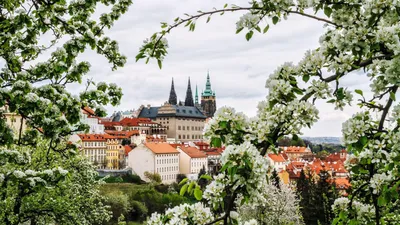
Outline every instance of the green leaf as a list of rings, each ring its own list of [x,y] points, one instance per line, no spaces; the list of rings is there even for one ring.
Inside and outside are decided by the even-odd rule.
[[[180,195],[183,196],[186,192],[188,188],[188,184],[185,184],[180,190]]]
[[[395,93],[391,92],[390,93],[390,99],[393,99],[391,100],[396,101],[396,98]]]
[[[196,183],[192,181],[189,186],[188,189],[188,193],[190,194],[195,184]]]
[[[194,191],[194,195],[197,200],[200,201],[202,198],[202,190],[198,187],[200,186],[197,186]]]
[[[211,143],[212,147],[221,147],[222,143],[221,144],[221,140],[222,139],[213,137],[211,140]]]
[[[227,121],[221,121],[220,120],[219,125],[222,129],[226,129],[227,127],[227,123],[228,125]]]
[[[264,35],[269,29],[269,25],[267,25],[263,30]]]
[[[226,3],[223,8],[225,8],[229,5],[227,3]]]
[[[304,74],[302,78],[304,82],[308,82],[310,78],[310,77],[307,73],[305,76]]]
[[[158,59],[157,62],[160,69],[162,69],[162,61]]]
[[[360,95],[363,96],[363,91],[359,89],[356,89],[355,92]]]
[[[279,17],[275,16],[272,18],[272,21],[274,25],[277,24],[278,20],[279,22]]]
[[[332,100],[328,100],[327,103],[333,103],[337,100],[334,99],[330,99]]]
[[[211,176],[207,174],[202,174],[204,175],[200,176],[200,179],[212,180],[212,177]]]
[[[330,7],[326,6],[324,8],[324,14],[329,17],[330,17],[331,13],[332,13],[332,9]]]
[[[378,199],[378,205],[380,206],[384,206],[386,203],[386,198],[385,200],[384,196],[380,196]]]
[[[188,178],[183,178],[185,179],[182,179],[180,183],[178,185],[180,186],[188,181]]]
[[[252,37],[254,33],[253,31],[249,31],[246,35],[247,36],[245,36],[247,41],[249,41]]]
[[[208,23],[210,21],[211,17],[210,15],[207,19],[206,23]]]
[[[236,34],[240,33],[244,28],[243,27],[236,30]]]
[[[368,140],[369,139],[365,136],[362,136],[360,139],[360,143],[364,146],[367,144]]]
[[[261,33],[261,29],[258,25],[255,29],[260,33]]]

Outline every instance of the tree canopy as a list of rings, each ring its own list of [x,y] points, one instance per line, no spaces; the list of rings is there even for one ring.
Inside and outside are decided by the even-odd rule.
[[[82,108],[88,106],[94,109],[97,116],[104,116],[105,112],[102,106],[108,104],[117,105],[122,97],[121,89],[114,84],[108,84],[101,82],[83,81],[90,68],[90,63],[86,61],[79,61],[78,56],[89,48],[108,59],[113,70],[125,65],[126,57],[120,54],[117,42],[104,35],[104,30],[109,28],[127,11],[132,0],[89,0],[85,1],[47,0],[6,0],[0,2],[0,107],[10,112],[22,116],[20,132],[16,136],[6,122],[2,111],[0,115],[0,224],[19,224],[26,222],[33,224],[95,224],[109,218],[107,209],[101,202],[97,189],[98,184],[95,180],[96,174],[93,167],[77,155],[77,146],[66,142],[69,135],[75,132],[88,130],[88,126],[80,122]],[[77,96],[72,95],[66,88],[67,84],[86,84],[86,90]],[[110,6],[108,10],[97,18],[94,13],[100,5]],[[27,131],[22,132],[24,122],[30,127]]]
[[[257,220],[241,221],[234,210],[244,204],[255,203],[259,197],[256,193],[262,193],[265,175],[261,170],[268,170],[268,166],[264,167],[263,156],[268,152],[277,152],[275,142],[287,135],[300,135],[303,127],[311,127],[319,118],[315,103],[319,101],[330,103],[338,110],[342,110],[345,106],[355,103],[362,109],[343,124],[342,132],[345,146],[352,154],[345,163],[347,170],[351,172],[352,191],[348,197],[340,198],[332,205],[336,215],[333,224],[400,224],[398,200],[400,145],[400,106],[395,99],[400,82],[400,19],[400,1],[343,0],[323,1],[289,0],[277,1],[263,0],[259,1],[253,0],[246,6],[224,4],[223,8],[206,11],[199,11],[194,15],[187,14],[182,18],[176,18],[172,24],[162,23],[162,30],[146,40],[137,56],[137,60],[155,58],[160,66],[169,46],[165,36],[178,26],[187,26],[190,31],[194,31],[199,18],[206,17],[208,23],[213,15],[229,12],[246,12],[236,23],[238,33],[245,31],[245,37],[248,41],[257,33],[267,33],[270,26],[274,25],[278,26],[282,20],[293,15],[298,15],[321,22],[325,28],[324,34],[320,37],[319,46],[306,52],[303,59],[297,63],[288,62],[278,67],[267,79],[266,86],[268,93],[266,100],[259,103],[257,116],[251,119],[229,107],[222,107],[207,125],[205,133],[213,145],[228,145],[221,158],[223,164],[219,175],[207,186],[203,196],[207,203],[200,211],[192,213],[188,207],[189,218],[184,218],[167,215],[161,219],[162,223],[167,224],[171,221],[191,220],[203,211],[207,215],[197,223],[210,224],[216,223],[231,224],[238,223],[257,224]],[[371,95],[360,90],[351,90],[343,80],[350,76],[361,76],[369,77]],[[185,210],[181,208],[175,208],[168,212]],[[228,199],[225,205],[223,199]]]

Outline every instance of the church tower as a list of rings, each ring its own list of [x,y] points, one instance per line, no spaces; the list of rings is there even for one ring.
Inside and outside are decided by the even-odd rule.
[[[170,93],[168,103],[172,105],[177,105],[177,97],[174,86],[174,81],[172,77],[172,81]]]
[[[190,77],[189,77],[187,90],[186,95],[185,102],[185,106],[194,106],[193,96],[191,88],[190,79]]]
[[[212,91],[211,86],[209,71],[207,74],[206,89],[202,92],[201,99],[201,106],[207,117],[213,117],[216,110],[216,96],[214,91]]]

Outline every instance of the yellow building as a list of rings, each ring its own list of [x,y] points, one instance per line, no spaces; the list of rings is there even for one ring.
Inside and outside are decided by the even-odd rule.
[[[119,169],[119,147],[120,145],[118,139],[113,138],[109,137],[106,142],[107,148],[106,153],[107,169],[115,170]]]

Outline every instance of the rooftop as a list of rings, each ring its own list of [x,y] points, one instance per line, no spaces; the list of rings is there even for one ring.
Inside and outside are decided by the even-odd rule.
[[[189,156],[189,157],[194,158],[206,158],[207,156],[206,154],[195,147],[186,146],[182,146],[179,148]]]
[[[149,149],[155,154],[166,154],[175,153],[179,153],[179,151],[174,148],[169,144],[164,142],[165,143],[152,142],[150,143],[145,143],[144,145]]]

